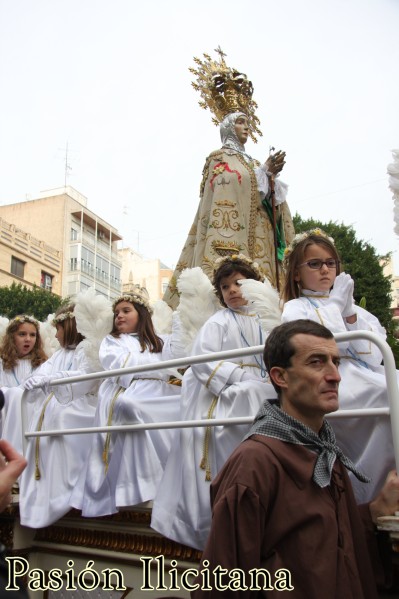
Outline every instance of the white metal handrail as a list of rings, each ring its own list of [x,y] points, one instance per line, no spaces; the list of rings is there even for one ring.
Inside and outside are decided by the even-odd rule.
[[[355,339],[366,339],[378,346],[383,356],[385,374],[387,385],[387,393],[389,408],[340,410],[327,416],[329,418],[341,418],[375,416],[385,416],[390,415],[393,438],[395,461],[399,468],[399,392],[396,368],[392,352],[388,344],[376,334],[369,331],[352,331],[333,335],[337,342]],[[174,368],[223,359],[241,357],[263,353],[264,346],[260,345],[242,349],[232,350],[210,354],[171,360],[161,362],[156,365],[152,364],[125,368],[54,380],[50,385],[54,386],[93,379],[115,377],[119,375]],[[69,434],[81,434],[116,431],[131,432],[137,430],[217,426],[226,425],[249,424],[253,421],[253,417],[240,417],[240,418],[180,421],[95,427],[58,430],[53,430],[25,432],[25,438],[45,436],[55,436]],[[22,402],[22,418],[23,430],[26,430],[26,412],[24,417],[24,402]]]

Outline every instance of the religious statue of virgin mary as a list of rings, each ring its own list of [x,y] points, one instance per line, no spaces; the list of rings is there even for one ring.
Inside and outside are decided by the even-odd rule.
[[[226,65],[223,52],[218,48],[220,60],[214,61],[206,53],[204,62],[194,57],[197,68],[189,69],[198,79],[191,84],[203,97],[199,103],[201,107],[210,109],[214,116],[213,122],[220,127],[222,147],[209,155],[205,162],[200,190],[200,201],[196,215],[164,299],[174,309],[178,303],[177,280],[184,269],[200,266],[211,279],[216,259],[226,255],[243,254],[256,261],[273,286],[279,288],[283,276],[281,266],[285,247],[294,237],[294,229],[290,212],[286,199],[288,186],[278,179],[285,162],[285,152],[278,152],[269,156],[263,165],[245,152],[245,142],[250,137],[256,142],[256,135],[262,135],[258,127],[259,121],[255,114],[256,104],[252,98],[253,86],[244,74]]]

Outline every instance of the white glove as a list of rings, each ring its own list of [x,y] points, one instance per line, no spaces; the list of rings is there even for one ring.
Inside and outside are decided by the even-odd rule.
[[[356,310],[355,303],[353,297],[354,296],[349,296],[348,299],[347,303],[342,313],[343,318],[346,318],[351,316],[356,315]]]
[[[23,389],[30,390],[38,388],[47,388],[53,379],[58,378],[54,375],[43,376],[37,375],[38,376],[33,375],[26,380],[23,384]]]
[[[354,282],[350,275],[343,272],[336,277],[333,288],[330,293],[329,298],[329,302],[337,306],[342,316],[344,316],[344,312],[351,309],[349,307],[353,302],[353,298]],[[346,314],[347,316],[351,314]],[[353,311],[350,313],[353,314]]]

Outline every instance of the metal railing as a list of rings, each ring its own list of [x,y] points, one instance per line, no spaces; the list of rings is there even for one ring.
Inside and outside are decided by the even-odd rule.
[[[389,408],[373,408],[342,410],[329,414],[327,418],[345,418],[378,416],[385,417],[390,415],[393,438],[395,461],[399,468],[399,392],[396,366],[392,352],[388,344],[376,334],[369,331],[352,331],[334,335],[336,342],[364,339],[374,343],[380,350],[383,357]],[[150,364],[100,372],[54,380],[50,385],[55,386],[89,380],[110,378],[125,374],[134,374],[157,370],[174,369],[205,362],[262,354],[264,346],[260,345],[242,349],[232,350],[160,362],[156,365]],[[252,423],[254,416],[224,419],[177,421],[81,428],[59,430],[33,431],[25,432],[25,438],[106,432],[116,431],[133,432],[137,430],[202,427],[216,426],[223,425],[227,426]],[[22,430],[26,430],[26,413],[25,402],[22,401]]]

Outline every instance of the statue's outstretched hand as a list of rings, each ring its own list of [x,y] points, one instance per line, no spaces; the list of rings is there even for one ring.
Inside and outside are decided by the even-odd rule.
[[[267,172],[273,175],[278,175],[284,167],[286,154],[284,151],[278,151],[268,157],[265,164],[266,166]]]

